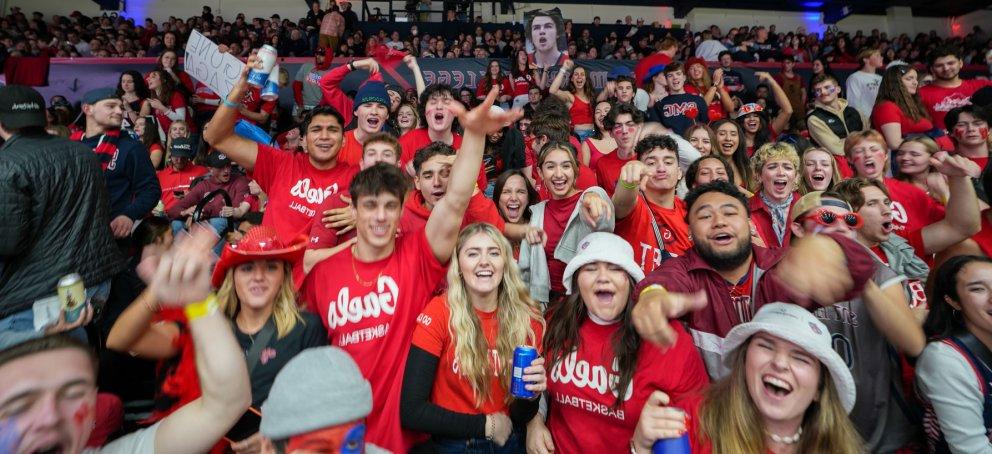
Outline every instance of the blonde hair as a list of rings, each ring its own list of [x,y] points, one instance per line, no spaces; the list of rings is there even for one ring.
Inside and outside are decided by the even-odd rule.
[[[463,229],[459,235],[447,274],[448,289],[447,302],[450,313],[449,332],[454,341],[454,355],[459,365],[460,374],[472,385],[477,407],[481,407],[490,394],[490,384],[495,372],[505,390],[509,390],[511,375],[513,351],[517,345],[536,345],[538,340],[531,324],[536,321],[544,327],[544,322],[539,305],[530,297],[527,287],[522,281],[517,264],[513,259],[511,246],[505,237],[492,225],[485,223],[473,223]],[[504,260],[504,267],[502,279],[497,289],[497,308],[498,332],[496,336],[496,348],[499,358],[503,359],[499,370],[494,370],[495,365],[491,359],[490,348],[460,272],[458,253],[469,239],[478,234],[485,234],[496,243]],[[506,404],[513,398],[507,393]]]
[[[282,262],[284,275],[283,283],[276,294],[272,310],[272,317],[276,327],[278,340],[289,334],[295,327],[297,322],[303,322],[299,307],[297,305],[292,273],[292,267],[286,262]],[[240,309],[240,303],[235,289],[234,278],[235,267],[231,267],[227,271],[225,278],[217,292],[217,300],[220,310],[229,318],[234,320]]]
[[[161,162],[167,162],[171,157],[171,147],[174,139],[171,136],[170,132],[173,126],[178,125],[183,125],[186,129],[186,138],[190,137],[190,130],[189,126],[185,120],[175,120],[170,123],[169,129],[165,131],[165,139],[163,161]]]
[[[823,148],[815,147],[811,147],[802,151],[802,155],[800,158],[800,165],[799,172],[800,176],[799,181],[799,192],[803,195],[813,191],[807,184],[805,176],[805,165],[802,161],[808,153],[816,151],[826,153],[830,159],[831,167],[832,168],[830,185],[828,186],[828,190],[838,183],[843,179],[839,171],[837,163],[834,159],[831,152]]]
[[[710,386],[700,410],[700,434],[711,442],[713,454],[761,453],[769,451],[765,441],[765,431],[761,417],[749,393],[745,376],[745,359],[750,339],[740,346],[734,357],[730,375]],[[814,400],[806,410],[802,424],[803,432],[796,452],[807,453],[855,454],[864,452],[862,439],[850,421],[837,392],[831,376],[826,368],[822,367],[818,400]]]
[[[758,148],[751,158],[753,173],[751,185],[753,192],[757,193],[761,191],[762,187],[760,179],[761,172],[765,164],[773,161],[784,160],[792,163],[796,171],[797,179],[799,176],[800,160],[795,148],[790,144],[783,142],[775,142],[771,143],[767,143]]]

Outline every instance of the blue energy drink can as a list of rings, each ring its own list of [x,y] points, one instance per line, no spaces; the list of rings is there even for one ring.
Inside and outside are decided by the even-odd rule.
[[[516,347],[514,351],[511,384],[511,394],[515,397],[523,399],[533,399],[537,394],[524,388],[527,383],[523,378],[525,368],[529,367],[534,360],[538,358],[538,353],[535,347],[521,345]]]
[[[652,454],[691,454],[691,447],[688,432],[678,438],[657,440],[653,445]]]

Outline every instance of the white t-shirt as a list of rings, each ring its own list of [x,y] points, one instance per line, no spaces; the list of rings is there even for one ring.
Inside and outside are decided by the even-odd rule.
[[[155,425],[126,435],[100,448],[95,448],[85,449],[81,454],[140,454],[144,453],[155,454],[155,437],[160,423],[156,423]]]
[[[702,58],[706,61],[710,62],[714,62],[718,61],[719,53],[728,50],[723,44],[716,40],[711,39],[709,40],[703,41],[697,46],[695,54],[697,57]]]
[[[849,106],[853,107],[866,117],[870,117],[871,115],[880,84],[882,80],[882,76],[861,71],[853,72],[847,79],[846,84],[846,97]]]

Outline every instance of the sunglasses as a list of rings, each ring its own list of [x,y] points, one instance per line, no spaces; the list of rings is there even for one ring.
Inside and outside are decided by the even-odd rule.
[[[806,220],[812,220],[821,225],[826,226],[834,225],[838,220],[842,220],[848,227],[856,229],[861,227],[863,224],[863,218],[857,213],[849,212],[842,215],[825,209],[821,209],[803,218]]]

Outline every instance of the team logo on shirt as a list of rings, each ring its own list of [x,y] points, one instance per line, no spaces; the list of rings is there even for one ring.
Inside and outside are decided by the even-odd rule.
[[[344,326],[350,323],[358,323],[367,318],[378,318],[383,314],[390,315],[394,314],[398,293],[398,285],[391,276],[379,276],[375,290],[361,296],[351,296],[350,288],[346,285],[340,289],[336,301],[331,301],[328,307],[327,318],[327,324],[328,330],[333,330]]]
[[[934,110],[940,112],[948,112],[955,108],[971,104],[970,96],[967,96],[961,93],[952,93],[951,95],[947,96],[933,106]]]
[[[311,187],[311,181],[308,177],[298,181],[291,189],[291,195],[307,201],[307,203],[319,205],[327,198],[338,192],[338,184],[334,183],[324,188],[315,187]]]
[[[905,208],[901,203],[896,201],[892,201],[891,204],[892,215],[892,219],[894,223],[893,230],[900,230],[900,231],[905,229],[905,225],[908,221],[908,216]]]
[[[698,115],[698,109],[694,102],[682,102],[684,103],[663,104],[663,114],[666,118],[678,116],[688,116],[687,113],[691,110],[697,110]]]
[[[611,370],[607,370],[604,365],[593,365],[586,361],[577,359],[577,351],[573,351],[556,364],[551,372],[551,380],[557,383],[566,384],[571,383],[578,388],[587,388],[597,392],[602,395],[609,393],[616,398],[618,394],[615,389],[620,379],[618,361],[614,358]],[[632,396],[634,383],[633,378],[625,391],[623,401],[629,400]]]

